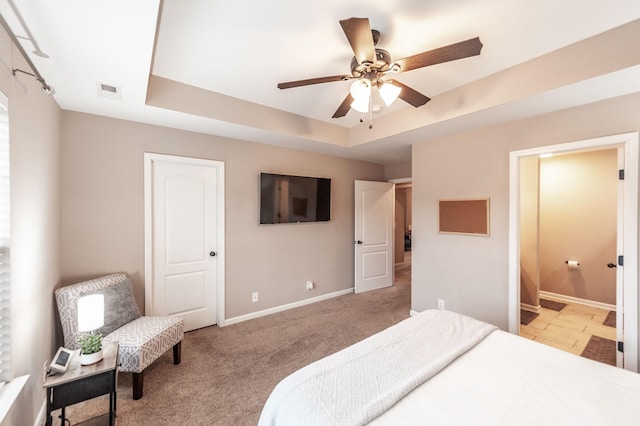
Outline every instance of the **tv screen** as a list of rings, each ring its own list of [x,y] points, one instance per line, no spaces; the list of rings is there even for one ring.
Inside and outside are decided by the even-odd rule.
[[[330,221],[331,179],[327,178],[306,177],[265,173],[260,173],[260,224],[290,223]]]

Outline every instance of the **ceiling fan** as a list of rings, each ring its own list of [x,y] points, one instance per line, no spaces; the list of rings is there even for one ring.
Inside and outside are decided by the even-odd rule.
[[[281,83],[276,86],[280,89],[285,89],[328,82],[354,80],[349,93],[331,118],[336,118],[345,116],[351,108],[361,112],[368,112],[371,101],[371,87],[377,87],[385,104],[390,105],[397,97],[417,108],[428,102],[430,98],[394,79],[386,78],[388,74],[403,72],[472,56],[479,55],[483,46],[478,37],[414,55],[392,62],[390,54],[385,50],[375,47],[379,39],[380,33],[376,30],[371,29],[368,18],[351,18],[339,21],[355,55],[351,61],[351,74],[322,77]]]

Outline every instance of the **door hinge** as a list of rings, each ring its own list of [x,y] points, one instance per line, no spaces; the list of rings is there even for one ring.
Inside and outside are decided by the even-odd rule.
[[[621,255],[619,256],[618,257],[618,265],[620,266],[624,266],[624,257],[625,256]]]
[[[618,172],[618,179],[620,180],[624,180],[625,172],[625,170],[624,169],[620,169]]]
[[[622,341],[618,341],[617,344],[617,350],[620,352],[624,352],[624,343]]]

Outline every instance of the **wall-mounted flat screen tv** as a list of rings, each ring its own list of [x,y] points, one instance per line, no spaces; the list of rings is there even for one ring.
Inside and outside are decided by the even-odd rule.
[[[290,223],[330,221],[331,199],[331,179],[327,178],[307,177],[265,173],[260,173],[260,224]]]

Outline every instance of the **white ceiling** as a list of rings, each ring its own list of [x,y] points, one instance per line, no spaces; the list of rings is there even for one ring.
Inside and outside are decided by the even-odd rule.
[[[389,50],[393,60],[478,36],[484,45],[481,55],[399,74],[396,79],[434,99],[457,88],[640,18],[640,0],[430,0],[327,0],[312,3],[298,0],[242,1],[206,0],[120,0],[98,1],[76,0],[0,0],[0,11],[49,85],[55,88],[55,99],[61,108],[242,139],[385,163],[409,160],[410,144],[440,135],[640,91],[640,70],[638,66],[522,97],[518,100],[421,126],[378,135],[375,122],[384,116],[403,118],[414,108],[400,100],[373,117],[373,128],[364,138],[357,136],[370,122],[360,123],[361,114],[352,111],[339,120],[330,118],[348,92],[349,82],[335,82],[284,90],[275,87],[280,82],[348,73],[353,54],[338,21],[350,17],[369,17],[372,27],[382,32],[378,47]],[[224,117],[182,112],[147,104],[150,74],[205,90],[210,94],[219,94],[289,113],[292,120],[305,120],[345,134],[345,142],[329,143],[310,136],[277,130],[246,117],[236,120]],[[120,101],[100,97],[96,86],[101,83],[119,87]],[[35,44],[48,58],[33,54]],[[433,101],[419,108],[428,110]]]

